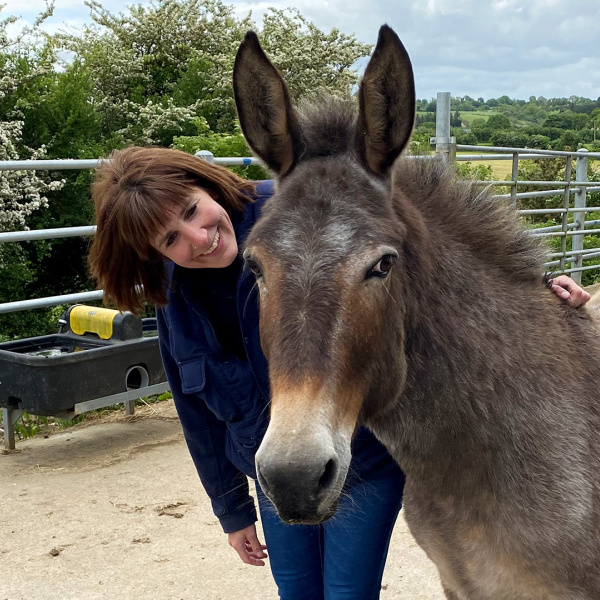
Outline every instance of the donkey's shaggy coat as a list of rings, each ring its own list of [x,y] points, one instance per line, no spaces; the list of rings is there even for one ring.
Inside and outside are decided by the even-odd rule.
[[[248,239],[245,255],[260,287],[262,345],[269,360],[272,389],[271,424],[256,459],[260,483],[286,522],[318,522],[331,516],[348,470],[351,436],[358,422],[367,424],[383,442],[407,474],[404,506],[411,532],[437,566],[449,600],[588,600],[600,598],[600,479],[599,420],[600,352],[586,311],[565,306],[543,286],[540,247],[518,224],[514,209],[492,200],[477,188],[456,180],[451,170],[436,160],[397,158],[409,140],[414,118],[414,85],[410,61],[396,34],[384,26],[360,88],[358,113],[346,103],[330,102],[300,114],[293,108],[287,88],[262,51],[255,35],[249,32],[238,53],[234,76],[235,94],[243,130],[252,147],[278,176],[277,192]]]

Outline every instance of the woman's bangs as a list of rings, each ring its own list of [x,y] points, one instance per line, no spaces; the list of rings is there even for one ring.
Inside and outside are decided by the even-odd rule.
[[[170,220],[172,214],[179,212],[179,207],[185,202],[177,195],[172,195],[160,197],[154,194],[136,193],[127,211],[128,214],[123,214],[123,223],[128,226],[122,229],[123,235],[135,251],[143,260],[147,260],[153,253],[152,243],[164,228],[166,223]]]

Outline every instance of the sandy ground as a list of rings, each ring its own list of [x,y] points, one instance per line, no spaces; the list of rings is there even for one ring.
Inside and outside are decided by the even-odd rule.
[[[277,593],[268,567],[258,568],[244,565],[228,545],[201,486],[184,443],[172,402],[164,402],[140,409],[133,418],[120,413],[49,436],[18,442],[16,451],[0,455],[0,600],[84,600],[107,599],[164,600],[277,599]],[[400,517],[395,530],[383,583],[382,600],[444,600],[436,570],[417,546]]]

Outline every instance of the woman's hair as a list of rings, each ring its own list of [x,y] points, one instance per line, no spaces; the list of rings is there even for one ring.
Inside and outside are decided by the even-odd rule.
[[[230,213],[243,210],[244,204],[252,200],[255,189],[253,184],[242,179],[226,169],[180,151],[161,148],[132,147],[113,152],[98,168],[92,189],[97,231],[91,246],[88,261],[91,274],[103,289],[105,302],[114,304],[121,310],[136,310],[142,308],[144,301],[150,301],[163,306],[167,301],[164,271],[164,257],[150,244],[167,222],[169,215],[188,203],[191,194],[199,187],[205,190]]]

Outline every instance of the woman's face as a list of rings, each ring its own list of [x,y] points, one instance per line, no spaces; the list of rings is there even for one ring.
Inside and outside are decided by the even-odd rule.
[[[152,242],[152,246],[163,255],[178,265],[187,268],[222,268],[231,265],[238,253],[238,246],[231,220],[225,209],[212,198],[205,190],[198,188],[190,197],[188,203],[178,212],[167,213],[164,228],[160,230]]]

